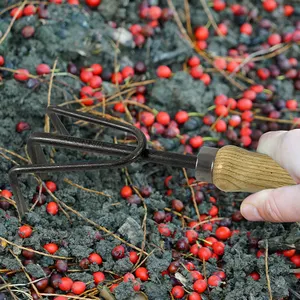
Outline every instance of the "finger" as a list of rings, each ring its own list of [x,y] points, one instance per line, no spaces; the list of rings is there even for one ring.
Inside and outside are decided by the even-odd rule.
[[[299,154],[300,150],[300,129],[297,129],[289,131],[281,131],[269,132],[263,135],[260,140],[256,151],[270,156],[285,169],[286,169],[296,182],[300,184],[300,158]]]
[[[294,185],[296,186],[284,187],[276,189],[264,190],[255,194],[251,195],[244,200],[241,206],[241,213],[247,220],[252,221],[259,221],[282,222],[296,222],[300,221],[300,185]]]

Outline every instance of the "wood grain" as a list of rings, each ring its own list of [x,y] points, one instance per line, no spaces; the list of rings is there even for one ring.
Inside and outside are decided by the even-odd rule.
[[[267,155],[249,151],[235,146],[225,146],[218,151],[215,160],[213,168],[213,183],[221,190],[227,192],[256,192],[265,189],[283,187],[281,186],[295,185],[296,183],[288,173],[287,171],[283,169],[280,165]]]

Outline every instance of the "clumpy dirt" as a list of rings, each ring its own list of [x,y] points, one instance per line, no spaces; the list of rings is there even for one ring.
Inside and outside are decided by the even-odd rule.
[[[122,276],[135,268],[127,256],[115,261],[110,253],[115,246],[123,244],[128,255],[133,246],[144,249],[150,256],[140,258],[150,275],[150,281],[140,282],[143,293],[151,300],[171,300],[170,291],[180,280],[174,276],[162,275],[177,255],[176,242],[185,234],[187,221],[198,219],[183,172],[179,169],[138,162],[122,170],[105,170],[64,174],[49,174],[47,179],[56,182],[58,189],[54,196],[78,214],[66,209],[66,215],[61,209],[55,217],[48,214],[44,205],[34,207],[20,222],[15,209],[12,205],[7,209],[0,209],[0,237],[20,246],[29,247],[44,253],[43,244],[56,243],[60,248],[54,255],[72,258],[67,276],[75,280],[85,281],[89,289],[94,289],[93,272],[102,271],[107,276],[104,285],[109,287],[114,283],[119,283],[111,297],[118,300],[134,299],[136,294],[131,283],[122,281]],[[128,29],[131,24],[139,23],[138,9],[140,1],[103,0],[98,9],[90,9],[84,5],[79,7],[67,5],[48,5],[48,19],[42,20],[35,15],[18,19],[0,47],[0,55],[5,57],[5,67],[9,69],[26,68],[33,75],[38,64],[45,63],[51,66],[58,59],[57,69],[62,75],[56,76],[51,94],[51,105],[57,105],[74,99],[83,85],[78,78],[67,73],[67,65],[71,62],[79,68],[100,62],[105,71],[113,72],[116,60],[120,69],[144,61],[147,67],[147,73],[135,77],[135,82],[156,78],[155,71],[157,66],[163,64],[171,66],[174,74],[171,79],[158,79],[147,87],[147,105],[159,111],[167,111],[173,118],[178,109],[204,115],[219,94],[235,97],[241,93],[219,74],[213,74],[211,85],[207,86],[201,81],[194,80],[182,67],[188,58],[195,53],[184,39],[175,22],[171,20],[156,29],[153,37],[148,39],[143,47],[135,48]],[[226,194],[209,185],[201,188],[205,199],[197,206],[201,214],[207,214],[212,205],[209,197],[216,197],[220,216],[225,218],[218,223],[214,223],[212,232],[199,230],[200,241],[213,234],[220,224],[239,231],[226,241],[225,255],[217,262],[214,258],[205,263],[187,253],[181,253],[179,273],[184,279],[186,291],[191,291],[192,278],[184,266],[185,262],[192,261],[197,269],[207,277],[221,269],[227,274],[222,286],[210,289],[202,295],[202,299],[249,300],[269,300],[265,256],[256,257],[257,249],[269,247],[268,270],[273,299],[297,299],[289,290],[300,292],[291,262],[277,252],[300,241],[299,224],[279,224],[236,222],[231,220],[232,214],[239,209],[239,205],[246,195],[242,193]],[[24,83],[16,81],[9,70],[2,70],[0,85],[1,118],[0,133],[0,185],[2,190],[10,189],[7,173],[16,163],[25,164],[21,159],[7,153],[5,148],[26,158],[26,142],[31,132],[43,132],[49,85],[49,76],[42,82],[31,79]],[[229,49],[243,43],[249,46],[249,51],[254,52],[268,34],[256,27],[257,34],[253,39],[239,34],[238,22],[228,9],[221,13],[212,12],[217,23],[227,19],[232,26],[225,40],[212,35],[207,51],[213,55],[226,56]],[[30,293],[31,289],[16,257],[25,263],[19,247],[3,243],[0,249],[0,270],[2,282],[0,299],[10,299],[11,295],[4,283],[21,284],[20,289]],[[173,198],[183,201],[186,220],[171,212],[173,218],[168,226],[175,236],[167,237],[160,235],[153,216],[156,211],[171,210]],[[224,144],[231,143],[224,134],[217,133],[204,124],[199,116],[193,116],[181,128],[180,134],[199,135],[223,140]],[[36,254],[31,263],[26,265],[26,272],[35,279],[45,277],[45,267],[54,272],[55,257]],[[130,204],[120,196],[120,189],[128,183],[128,177],[138,189],[146,186],[152,189],[151,195],[138,204]],[[45,154],[58,162],[99,159],[97,155],[56,148],[55,154],[50,147],[45,147]],[[72,135],[94,139],[98,137],[99,127],[77,126],[69,120],[64,120]],[[300,96],[290,81],[273,79],[278,99]],[[206,25],[208,20],[200,1],[190,0],[192,26]],[[153,135],[155,140],[166,150],[183,153],[184,147],[176,137],[172,139]],[[27,175],[21,177],[23,194],[29,206],[37,185],[34,177]],[[291,19],[280,20],[277,11],[266,16],[274,22],[278,22],[279,32],[287,32],[299,15],[297,11]],[[85,270],[79,267],[79,262],[94,252],[99,253],[103,259],[103,265],[91,265]],[[34,230],[29,238],[23,239],[18,236],[18,229],[21,224],[29,224]],[[0,37],[6,31],[11,21],[9,13],[0,15]],[[27,25],[35,26],[34,38],[24,39],[21,31]],[[117,87],[105,81],[102,88],[107,96],[116,94]],[[185,18],[183,1],[175,0],[174,4],[184,24]],[[26,121],[32,129],[20,133],[16,132],[16,123]],[[66,178],[78,185],[110,195],[109,197],[81,189],[66,182]],[[113,141],[112,131],[103,131],[98,139]],[[173,175],[167,187],[174,192],[167,196],[164,180],[168,175]],[[287,57],[299,56],[299,48],[292,46]],[[123,28],[121,40],[117,42],[121,32],[111,26],[111,20]],[[167,7],[167,2],[151,0],[149,4]],[[256,270],[260,275],[260,280],[255,281],[248,275]],[[2,9],[17,1],[1,1],[0,5]],[[103,228],[125,240],[126,245],[107,232]],[[259,1],[244,4],[254,10]],[[109,108],[106,113],[125,118]],[[17,299],[29,299],[25,295],[17,292]],[[77,104],[70,104],[68,108],[77,109],[81,107]],[[187,170],[188,177],[194,177],[194,170]],[[205,142],[206,145],[218,146],[215,142]],[[148,229],[144,241],[144,225]],[[48,195],[46,201],[50,202],[52,198]],[[227,1],[228,5],[235,2]],[[263,64],[268,65],[267,59]]]

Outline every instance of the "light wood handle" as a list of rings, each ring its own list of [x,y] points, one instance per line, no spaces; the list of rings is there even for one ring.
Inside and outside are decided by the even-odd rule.
[[[225,146],[218,151],[214,162],[212,174],[213,183],[221,190],[227,192],[248,192],[253,193],[265,189],[282,187],[283,186],[295,185],[296,183],[284,168],[283,169],[280,165],[267,155],[249,151],[235,146]]]

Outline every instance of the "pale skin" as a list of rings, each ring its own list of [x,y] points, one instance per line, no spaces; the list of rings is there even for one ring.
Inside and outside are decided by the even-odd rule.
[[[286,169],[298,185],[266,190],[253,194],[248,197],[242,202],[241,209],[241,213],[247,220],[252,221],[288,222],[300,222],[300,135],[300,129],[295,129],[290,131],[278,131],[265,133],[260,139],[257,152],[265,154],[271,157],[285,169]]]

